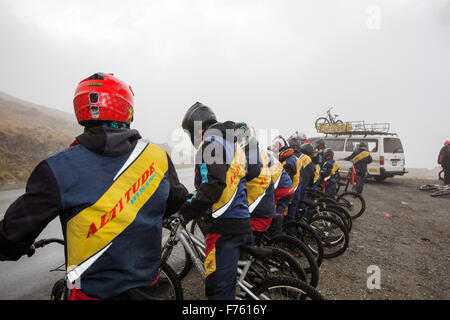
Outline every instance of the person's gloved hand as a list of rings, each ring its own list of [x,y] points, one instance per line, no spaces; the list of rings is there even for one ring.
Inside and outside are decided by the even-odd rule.
[[[190,220],[194,219],[197,214],[197,212],[193,210],[188,202],[187,202],[183,204],[180,209],[180,217],[181,215],[183,219],[185,224],[187,224]]]

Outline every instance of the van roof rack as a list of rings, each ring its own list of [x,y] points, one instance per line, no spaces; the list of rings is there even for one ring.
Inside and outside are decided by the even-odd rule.
[[[340,136],[345,135],[350,137],[356,135],[362,135],[366,137],[366,136],[371,135],[379,135],[394,136],[398,136],[398,134],[396,133],[383,132],[373,131],[345,131],[343,132],[325,133],[325,137],[332,136]]]
[[[334,123],[330,124],[328,123],[318,124],[316,128],[317,132],[328,135],[365,135],[363,136],[372,135],[397,135],[397,134],[389,132],[390,128],[390,123],[365,123],[365,121],[351,121],[349,122]]]

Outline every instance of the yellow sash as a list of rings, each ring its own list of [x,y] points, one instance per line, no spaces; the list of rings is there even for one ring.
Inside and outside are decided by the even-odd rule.
[[[94,204],[80,212],[67,222],[67,265],[69,271],[89,258],[104,248],[133,222],[141,208],[156,191],[168,168],[166,153],[162,148],[152,145],[148,145],[135,161],[125,170],[109,188]]]
[[[218,202],[214,203],[212,207],[212,213],[215,218],[219,216],[225,212],[227,207],[230,205],[236,192],[238,185],[241,180],[246,174],[246,158],[244,152],[238,144],[235,144],[236,148],[235,155],[233,160],[230,165],[226,174],[226,186]]]
[[[363,151],[365,152],[362,152],[356,156],[354,158],[354,163],[356,163],[369,156],[370,155],[368,151]]]
[[[266,152],[261,151],[260,153],[262,160],[263,164],[262,169],[259,176],[253,179],[247,183],[247,199],[249,207],[260,197],[264,194],[266,190],[269,186],[271,181],[271,175],[269,167],[269,158]]]

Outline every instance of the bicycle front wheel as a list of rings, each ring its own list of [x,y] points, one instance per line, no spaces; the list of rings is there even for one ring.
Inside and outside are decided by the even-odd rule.
[[[163,263],[160,269],[160,274],[158,284],[158,299],[167,300],[183,300],[183,291],[180,280],[173,269],[167,264]]]
[[[328,259],[336,257],[340,255],[345,252],[348,246],[349,242],[349,235],[346,227],[338,220],[333,217],[327,216],[315,215],[307,222],[317,233],[320,237],[323,245],[324,251],[324,258]]]
[[[273,277],[275,278],[267,279],[252,289],[252,293],[262,300],[324,300],[324,298],[317,289],[298,279],[279,277]]]
[[[171,245],[166,248],[166,259],[162,262],[166,262],[176,274],[180,280],[184,279],[184,278],[190,271],[192,267],[193,262],[190,256],[185,249],[181,242],[177,242]],[[163,234],[162,245],[164,245],[170,232],[165,228],[163,228]]]
[[[310,249],[300,240],[292,236],[283,235],[281,236],[273,237],[268,240],[266,245],[270,246],[274,246],[289,253],[302,267],[307,274],[309,278],[309,284],[314,287],[317,287],[319,279],[319,270],[316,259]]]
[[[252,262],[249,272],[249,276],[255,281],[260,281],[275,276],[280,276],[296,278],[305,281],[307,280],[307,276],[301,265],[290,254],[283,250],[270,246],[271,254],[266,256],[260,256],[250,255],[250,259]]]
[[[344,192],[337,197],[337,200],[340,206],[342,206],[350,215],[352,219],[355,219],[359,217],[364,213],[366,206],[364,198],[361,195],[354,192]]]
[[[314,229],[304,222],[299,220],[295,220],[287,223],[283,225],[283,230],[286,235],[292,236],[298,239],[304,243],[310,250],[312,254],[316,257],[317,265],[319,268],[323,260],[323,256],[324,252],[323,247],[321,240],[319,236]]]
[[[52,301],[59,300],[67,300],[68,296],[68,289],[66,284],[66,280],[65,278],[57,281],[54,285],[52,289],[51,295],[51,299]]]

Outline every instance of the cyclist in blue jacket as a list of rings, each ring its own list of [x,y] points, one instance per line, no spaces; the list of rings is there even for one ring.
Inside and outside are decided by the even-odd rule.
[[[235,123],[231,121],[222,123],[218,122],[214,113],[209,107],[197,102],[187,110],[182,122],[183,129],[190,135],[192,144],[197,148],[195,171],[195,180],[196,194],[182,206],[181,213],[186,222],[193,219],[203,217],[206,227],[206,258],[204,264],[206,272],[205,289],[208,299],[215,300],[234,300],[236,292],[237,266],[240,253],[240,247],[246,244],[251,244],[251,235],[252,229],[246,191],[247,160],[244,151],[235,141]]]
[[[356,186],[356,190],[358,194],[362,194],[365,183],[367,171],[367,165],[373,161],[368,149],[366,142],[362,141],[350,156],[343,159],[349,161],[353,159],[353,161],[357,177],[358,184]]]
[[[330,148],[326,148],[323,152],[323,163],[320,170],[320,174],[317,184],[322,186],[322,190],[333,198],[335,198],[336,193],[337,173],[338,175],[339,164],[334,159],[334,151]]]
[[[161,252],[162,224],[163,218],[176,212],[188,197],[188,191],[179,181],[173,163],[165,151],[157,146],[142,142],[139,132],[130,128],[134,108],[132,88],[111,74],[97,73],[79,82],[74,99],[74,107],[77,120],[84,128],[84,132],[78,136],[72,146],[42,161],[33,171],[27,183],[26,192],[11,205],[0,222],[0,260],[17,260],[26,253],[37,237],[53,218],[60,217],[65,243],[67,277],[72,282],[79,283],[80,287],[71,289],[68,298],[73,300],[84,299],[150,299],[157,296]]]

